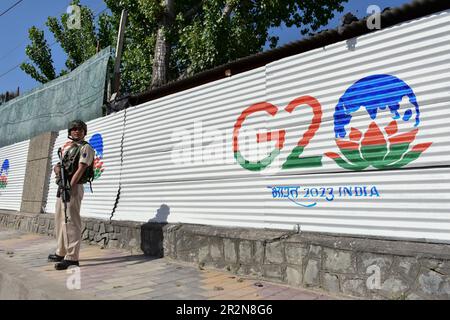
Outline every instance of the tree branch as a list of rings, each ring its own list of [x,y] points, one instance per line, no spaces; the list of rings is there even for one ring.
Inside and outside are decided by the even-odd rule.
[[[173,21],[175,18],[175,11],[174,0],[165,0],[165,13],[169,20],[169,21]]]
[[[229,17],[239,3],[240,2],[249,2],[247,1],[241,1],[227,0],[224,8],[222,12],[222,19],[229,18]]]
[[[199,9],[201,8],[203,4],[203,0],[200,0],[199,3],[186,12],[184,13],[183,18],[185,19],[189,19],[193,17],[197,12],[198,14]]]
[[[227,2],[222,12],[222,19],[228,18],[231,14],[233,10],[235,5],[231,5]]]

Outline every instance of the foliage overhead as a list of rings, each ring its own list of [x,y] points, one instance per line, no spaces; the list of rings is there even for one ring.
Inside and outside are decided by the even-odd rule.
[[[6,91],[5,93],[1,93],[0,96],[0,105],[1,105],[19,96],[19,88],[17,88],[17,91]]]
[[[111,44],[114,40],[113,32],[110,27],[109,18],[107,14],[100,15],[99,19],[98,30],[96,30],[94,16],[92,10],[85,6],[81,5],[79,0],[73,0],[70,4],[80,6],[80,10],[81,16],[79,29],[71,28],[68,22],[69,14],[65,13],[61,15],[59,19],[55,17],[48,17],[46,24],[48,28],[67,55],[67,59],[65,65],[67,69],[63,69],[58,76],[63,75],[73,70],[97,52],[97,48],[104,48]],[[21,63],[21,69],[37,81],[43,83],[53,80],[57,77],[53,62],[51,49],[44,37],[44,32],[33,25],[29,31],[29,37],[32,43],[26,47],[26,53],[32,63],[27,62]]]
[[[82,30],[70,30],[66,29],[67,14],[62,15],[61,19],[49,18],[47,24],[68,56],[66,66],[70,71],[95,53],[98,40],[101,48],[115,44],[122,10],[127,10],[128,14],[121,69],[122,92],[134,93],[143,91],[199,72],[262,51],[267,42],[274,49],[278,44],[278,37],[270,35],[270,30],[284,24],[288,27],[297,27],[301,35],[312,34],[334,17],[335,12],[343,12],[343,4],[349,0],[321,0],[311,1],[289,0],[143,0],[104,0],[110,10],[110,14],[100,16],[97,32],[91,10],[82,5]],[[42,80],[52,77],[51,68],[43,64],[45,60],[51,64],[51,51],[33,37],[31,46],[44,48],[43,53],[50,52],[44,58],[31,60],[41,69]]]

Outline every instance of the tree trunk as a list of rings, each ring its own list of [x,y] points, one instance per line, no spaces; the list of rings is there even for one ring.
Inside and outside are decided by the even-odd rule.
[[[154,57],[152,75],[151,89],[159,87],[167,83],[168,81],[169,60],[170,54],[170,45],[167,38],[166,31],[171,27],[174,15],[174,0],[165,0],[164,3],[165,6],[161,21],[159,24],[157,34]]]
[[[161,86],[167,83],[168,74],[169,54],[169,45],[165,33],[164,26],[161,24],[158,29],[155,50],[153,65],[151,89]]]

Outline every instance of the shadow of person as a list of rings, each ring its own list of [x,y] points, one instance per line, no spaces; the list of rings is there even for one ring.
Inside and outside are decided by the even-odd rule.
[[[162,204],[156,213],[155,217],[152,218],[146,223],[141,226],[141,249],[144,253],[146,255],[154,257],[164,257],[163,242],[164,238],[163,227],[167,224],[168,218],[170,214],[170,207],[165,204]]]
[[[148,223],[156,222],[157,223],[167,223],[167,219],[170,214],[170,207],[164,204],[162,204],[159,209],[158,209],[156,214],[155,217],[149,220]]]
[[[126,263],[126,265],[135,265],[140,264],[154,260],[156,258],[147,256],[137,255],[128,255],[124,256],[118,255],[114,256],[95,258],[81,259],[83,266],[90,267],[105,265],[122,264]]]

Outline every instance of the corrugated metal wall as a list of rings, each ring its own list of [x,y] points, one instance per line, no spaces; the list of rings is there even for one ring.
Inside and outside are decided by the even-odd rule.
[[[0,209],[14,210],[16,211],[20,210],[26,169],[28,151],[30,139],[6,147],[0,148]]]
[[[336,146],[333,115],[339,99],[347,89],[358,80],[371,75],[392,75],[402,80],[410,86],[416,96],[420,111],[420,124],[416,127],[410,123],[416,121],[412,116],[409,122],[397,120],[398,126],[405,133],[418,128],[416,138],[410,146],[432,142],[431,146],[416,160],[405,166],[395,170],[383,171],[357,172],[341,168],[331,158],[323,156],[321,168],[310,168],[283,170],[276,176],[266,179],[269,186],[300,185],[304,191],[303,195],[315,188],[321,193],[331,188],[339,194],[339,187],[353,187],[364,186],[377,188],[380,196],[354,196],[335,197],[333,201],[326,201],[324,197],[304,198],[304,203],[318,203],[314,208],[302,209],[286,199],[267,199],[265,219],[270,227],[289,228],[298,223],[302,230],[342,233],[450,240],[450,132],[450,108],[450,18],[449,11],[357,38],[355,49],[348,50],[348,43],[339,43],[294,57],[275,62],[267,66],[267,100],[278,106],[286,106],[295,96],[312,95],[321,103],[323,112],[321,126],[301,156],[323,155],[328,152],[340,153]],[[387,108],[379,114],[375,120],[371,119],[365,109],[361,108],[352,118],[351,126],[364,132],[374,120],[381,128],[387,125],[392,119]],[[298,111],[292,120],[281,120],[273,125],[301,132],[305,131],[304,123],[309,123],[312,116],[309,110]],[[292,150],[295,142],[286,143],[285,149]],[[377,89],[374,81],[375,89],[368,89],[366,95]],[[376,169],[370,166],[366,171]],[[405,107],[400,103],[400,110]]]
[[[158,99],[106,118],[89,122],[88,140],[95,134],[101,133],[103,141],[103,174],[94,182],[94,195],[86,193],[82,208],[82,215],[107,218],[113,213],[117,220],[156,221],[283,229],[410,238],[450,240],[450,126],[449,92],[450,76],[450,10],[380,31],[274,62],[264,67]],[[56,150],[66,139],[66,131],[62,131],[56,145],[52,163],[57,163]],[[56,190],[52,182],[47,209],[52,212]]]
[[[235,209],[224,205],[230,188],[229,184],[254,175],[237,166],[231,152],[233,124],[241,107],[251,101],[257,102],[265,99],[265,67],[232,78],[226,79],[189,90],[140,106],[128,109],[124,141],[124,163],[122,181],[122,190],[115,219],[147,221],[154,218],[159,219],[167,214],[164,205],[171,209],[167,221],[198,222],[199,216],[205,224],[210,217],[215,223],[214,214],[221,209],[231,225],[263,226],[263,196],[259,195],[261,201],[259,207],[251,195],[241,193],[234,204]],[[203,161],[203,151],[206,147],[210,151],[216,147],[224,151],[225,160],[220,153],[215,161]],[[216,135],[216,141],[208,141],[209,137],[202,137],[202,133],[207,131]],[[184,154],[181,153],[189,145],[193,148]]]
[[[96,152],[96,156],[99,166],[99,170],[103,170],[98,178],[96,178],[92,184],[93,193],[92,194],[88,184],[85,185],[85,193],[81,208],[81,215],[85,217],[94,217],[98,218],[109,219],[113,211],[119,187],[119,182],[121,163],[121,144],[124,126],[124,111],[119,113],[88,122],[88,134],[85,140],[91,143]],[[46,212],[54,212],[57,187],[53,171],[52,173],[46,209]],[[58,162],[57,150],[68,140],[67,135],[67,130],[60,131],[54,147],[52,161],[52,167]]]
[[[450,15],[447,11],[347,41],[274,62],[262,68],[162,98],[128,110],[124,141],[124,156],[121,194],[114,219],[144,221],[153,220],[233,226],[260,227],[291,229],[297,226],[302,230],[339,233],[450,240],[450,145],[448,141],[450,113],[449,105],[450,61]],[[361,95],[361,108],[354,111],[346,130],[353,133],[337,142],[339,117],[336,107],[342,99],[341,107],[346,109],[345,98]],[[397,94],[402,90],[405,97],[394,110],[389,106],[378,106],[378,115],[370,117],[367,97],[377,98]],[[360,153],[381,139],[393,153],[366,154],[364,159],[350,157],[350,161],[339,162],[349,145]],[[256,142],[256,133],[272,132],[272,137],[282,129],[285,133],[284,145],[271,154],[273,162],[262,170],[248,170],[266,166],[256,163],[271,153],[276,141],[264,142],[264,135],[259,135],[260,143]],[[251,163],[238,165],[233,152],[233,135],[236,126],[241,130],[237,133],[241,155]],[[282,167],[293,150],[305,157],[314,157],[304,162],[290,161],[290,165]],[[266,146],[267,152],[254,153],[258,146]],[[247,114],[247,118],[238,126],[237,120]],[[397,164],[392,170],[377,170]],[[376,92],[381,85],[387,93]],[[220,162],[220,153],[224,149],[225,153]],[[357,167],[364,162],[367,167]]]

